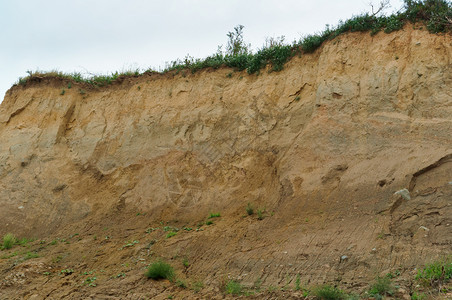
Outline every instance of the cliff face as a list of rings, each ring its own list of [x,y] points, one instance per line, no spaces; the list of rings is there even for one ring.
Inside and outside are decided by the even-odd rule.
[[[100,224],[111,218],[145,214],[148,224],[168,221],[190,224],[204,220],[210,212],[221,212],[221,221],[196,235],[179,237],[161,243],[162,256],[181,252],[206,254],[190,268],[211,283],[227,272],[251,283],[261,277],[264,283],[282,283],[288,275],[300,274],[315,281],[332,281],[340,274],[343,282],[350,283],[398,266],[406,267],[424,263],[427,255],[435,256],[450,251],[452,240],[451,220],[452,176],[452,41],[451,35],[435,35],[407,26],[403,31],[375,35],[352,33],[338,37],[313,54],[292,59],[283,71],[250,75],[226,69],[202,71],[194,74],[152,75],[126,79],[109,87],[96,89],[51,79],[11,88],[0,108],[0,234],[11,232],[27,236],[47,236],[76,224]],[[244,216],[247,203],[264,212],[262,220]],[[393,193],[406,188],[410,197]]]

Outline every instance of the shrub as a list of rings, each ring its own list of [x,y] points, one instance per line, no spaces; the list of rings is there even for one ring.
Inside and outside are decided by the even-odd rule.
[[[3,236],[3,245],[2,245],[4,249],[11,249],[16,242],[17,241],[15,236],[11,233],[8,233]]]
[[[438,261],[428,264],[421,270],[419,270],[417,276],[416,274],[416,279],[423,281],[427,285],[434,287],[441,285],[449,281],[452,277],[452,261],[451,257],[444,260]]]
[[[145,273],[145,275],[149,278],[156,280],[163,279],[167,279],[171,281],[173,280],[174,276],[174,270],[172,266],[167,263],[163,261],[159,261],[155,262],[150,265]]]
[[[314,289],[313,292],[314,296],[318,298],[318,299],[327,300],[338,300],[345,299],[346,295],[343,291],[335,287],[328,285],[324,285]]]
[[[226,47],[227,54],[231,56],[235,56],[244,54],[248,54],[250,46],[245,43],[243,37],[243,30],[244,26],[242,25],[236,25],[238,26],[234,27],[234,31],[227,34],[228,38],[228,43]]]
[[[452,2],[445,0],[404,0],[405,6],[405,11],[403,15],[407,19],[412,22],[423,21],[426,25],[428,30],[433,33],[444,32],[452,30],[452,22],[449,21],[452,19]]]
[[[226,285],[226,293],[229,294],[236,295],[240,295],[242,292],[243,287],[242,286],[239,282],[232,280],[230,280]]]
[[[301,42],[301,46],[302,50],[306,53],[310,53],[315,51],[326,39],[319,35],[314,35],[316,34],[312,35],[307,35]]]
[[[390,278],[386,277],[377,277],[376,281],[371,287],[368,293],[378,299],[382,299],[385,296],[394,294],[393,293],[393,287]]]

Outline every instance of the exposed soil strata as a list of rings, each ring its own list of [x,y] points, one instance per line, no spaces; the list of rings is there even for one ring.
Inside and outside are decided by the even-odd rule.
[[[300,298],[304,293],[294,290],[298,274],[303,287],[327,283],[361,294],[375,278],[397,270],[401,273],[393,282],[405,289],[405,298],[414,288],[415,268],[451,253],[452,145],[452,39],[450,35],[436,35],[406,26],[404,30],[388,34],[349,33],[328,42],[313,54],[291,59],[283,71],[249,75],[228,69],[126,78],[108,87],[91,89],[74,83],[69,89],[66,80],[44,78],[11,88],[0,108],[0,235],[11,232],[18,236],[38,238],[29,248],[18,246],[0,254],[0,299],[78,299],[82,298],[103,299],[165,299],[172,295],[182,298],[219,299],[224,297],[224,284],[232,278],[256,292],[255,299]],[[143,276],[146,265],[161,257],[175,266],[177,277],[189,286],[185,289],[167,281],[149,281]],[[411,196],[408,201],[393,193],[406,188]],[[208,219],[214,224],[205,225],[209,214],[220,211],[221,217]],[[24,260],[27,250],[40,256]],[[245,210],[249,203],[255,213],[249,216]],[[96,277],[96,286],[90,286],[87,278]]]

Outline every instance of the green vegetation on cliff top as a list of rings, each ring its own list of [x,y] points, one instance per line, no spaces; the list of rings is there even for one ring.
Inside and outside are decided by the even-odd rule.
[[[233,31],[228,33],[228,43],[224,53],[219,46],[218,52],[201,60],[187,55],[183,60],[177,59],[166,66],[162,73],[173,72],[177,74],[181,71],[194,73],[199,70],[209,68],[216,69],[225,66],[233,68],[238,71],[246,70],[250,74],[258,73],[269,64],[272,71],[279,71],[283,69],[285,63],[294,56],[313,52],[326,41],[348,32],[369,32],[373,35],[381,31],[388,33],[402,29],[404,25],[410,22],[423,24],[430,33],[452,33],[452,2],[447,0],[404,0],[404,6],[401,11],[387,16],[367,13],[353,17],[345,21],[341,21],[336,27],[326,26],[324,32],[308,35],[290,44],[284,44],[284,37],[267,39],[265,46],[253,53],[250,50],[250,45],[246,44],[243,38],[243,25],[238,25]],[[88,84],[94,86],[104,86],[112,83],[119,78],[140,76],[145,73],[156,73],[151,68],[143,72],[139,70],[113,73],[109,75],[97,75],[86,77],[79,73],[66,74],[58,71],[43,72],[26,71],[29,75],[24,78],[19,78],[18,84],[26,84],[30,79],[46,77],[56,77],[66,79],[72,82]]]

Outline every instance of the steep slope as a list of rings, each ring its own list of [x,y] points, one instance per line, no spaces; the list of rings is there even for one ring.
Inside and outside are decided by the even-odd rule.
[[[226,69],[174,74],[150,74],[136,78],[130,78],[106,88],[93,88],[57,79],[42,78],[10,90],[0,107],[0,234],[12,232],[19,236],[49,240],[78,235],[71,243],[37,249],[40,257],[23,262],[16,256],[0,260],[0,271],[5,278],[0,285],[6,299],[29,297],[77,298],[92,295],[106,295],[121,279],[124,289],[111,292],[111,296],[137,298],[148,296],[167,297],[169,292],[193,295],[168,283],[156,283],[143,279],[144,266],[159,257],[174,262],[180,279],[205,282],[205,294],[212,298],[225,281],[233,277],[248,286],[258,283],[265,287],[293,285],[299,273],[302,284],[334,283],[344,288],[361,291],[377,276],[396,270],[401,270],[400,283],[409,290],[414,269],[433,259],[449,254],[452,242],[451,215],[452,183],[452,39],[450,35],[434,35],[410,27],[390,34],[349,33],[330,41],[315,53],[291,59],[283,71],[250,75]],[[84,275],[74,275],[89,269],[103,270],[96,287],[80,286]],[[67,267],[76,271],[69,276],[41,275],[47,268],[54,274]],[[221,212],[221,218],[212,218],[213,224],[196,227],[212,212]],[[261,218],[246,215],[247,203],[263,213]],[[18,272],[24,274],[22,281],[10,279]],[[124,279],[111,278],[120,271],[127,275]],[[180,230],[174,237],[166,238],[167,232]],[[191,263],[186,269],[181,263],[183,257]]]

